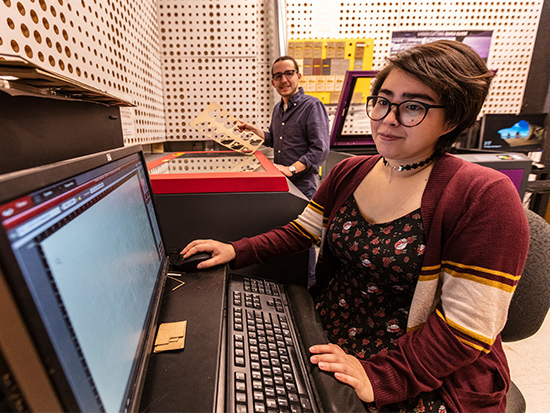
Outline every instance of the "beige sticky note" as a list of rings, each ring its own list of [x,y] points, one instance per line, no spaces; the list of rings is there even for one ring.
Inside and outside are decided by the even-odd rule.
[[[196,117],[190,124],[206,136],[224,146],[234,151],[249,155],[251,155],[257,150],[264,140],[253,133],[248,131],[240,132],[235,129],[238,119],[225,110],[218,104],[213,102]]]
[[[182,321],[180,322],[164,323],[159,326],[154,346],[154,353],[171,350],[184,349],[187,321]]]

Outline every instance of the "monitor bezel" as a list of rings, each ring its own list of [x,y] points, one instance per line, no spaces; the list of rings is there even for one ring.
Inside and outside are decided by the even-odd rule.
[[[56,397],[65,411],[80,411],[80,407],[45,327],[27,284],[18,264],[3,226],[0,225],[0,273],[4,278],[27,330],[50,381]],[[41,188],[125,158],[137,155],[147,176],[147,183],[151,198],[151,202],[155,203],[145,159],[140,145],[120,148],[11,173],[0,176],[0,204],[8,203]],[[168,266],[168,259],[166,254],[160,267],[150,306],[146,316],[145,326],[140,342],[139,351],[136,355],[136,362],[132,369],[131,377],[128,383],[120,411],[136,411],[139,407],[143,385],[148,363],[152,350]],[[163,246],[162,230],[159,228]]]
[[[487,113],[482,116],[480,123],[479,135],[477,147],[480,150],[491,152],[511,152],[527,154],[531,152],[538,152],[544,150],[545,141],[547,138],[549,123],[549,117],[548,113],[522,113],[518,114],[512,113]],[[500,119],[507,119],[509,118],[512,125],[516,122],[524,118],[540,118],[542,121],[542,126],[544,129],[543,139],[538,148],[530,148],[527,146],[492,148],[488,148],[484,147],[484,143],[486,140],[487,127],[487,122],[494,122]]]

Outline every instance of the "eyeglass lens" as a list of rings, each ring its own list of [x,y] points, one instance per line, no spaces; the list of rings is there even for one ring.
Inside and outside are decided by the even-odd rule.
[[[278,81],[281,80],[283,75],[288,79],[292,77],[297,72],[294,70],[289,70],[282,73],[280,72],[273,74],[273,79]]]
[[[391,107],[395,105],[397,110],[397,119],[399,123],[405,126],[417,126],[424,118],[426,116],[427,108],[418,102],[414,101],[406,101],[399,104],[393,104],[384,98],[378,97],[369,97],[367,103],[367,114],[371,119],[376,121],[381,120],[387,116],[391,110]]]

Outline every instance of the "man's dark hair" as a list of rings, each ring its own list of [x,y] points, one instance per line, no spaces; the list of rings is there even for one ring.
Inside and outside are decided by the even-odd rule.
[[[299,73],[299,67],[297,62],[293,57],[289,56],[281,56],[274,61],[272,67],[272,75],[274,74],[273,71],[273,66],[278,62],[288,60],[292,61],[295,67],[297,73]]]

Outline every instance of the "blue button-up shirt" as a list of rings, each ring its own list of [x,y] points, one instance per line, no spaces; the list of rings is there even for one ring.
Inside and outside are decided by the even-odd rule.
[[[329,122],[327,113],[323,104],[318,98],[305,94],[303,88],[300,87],[297,93],[289,99],[287,110],[284,110],[284,103],[282,99],[274,108],[273,114],[269,131],[264,132],[265,136],[265,145],[274,148],[274,163],[289,166],[298,160],[306,166],[305,171],[298,173],[289,179],[310,199],[317,188],[319,168],[329,155]]]

